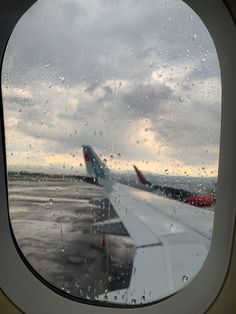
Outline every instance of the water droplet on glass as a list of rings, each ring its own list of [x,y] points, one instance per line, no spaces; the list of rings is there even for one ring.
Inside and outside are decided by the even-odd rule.
[[[195,42],[197,39],[197,34],[194,34],[192,38]]]
[[[179,98],[179,102],[182,102],[180,103],[184,102],[184,99],[181,95]]]
[[[141,303],[144,303],[145,302],[145,298],[144,294],[141,298]]]
[[[108,300],[107,291],[108,290],[105,290],[104,299],[104,301],[107,301]]]
[[[189,282],[188,281],[188,276],[184,275],[182,278],[182,281],[185,283]]]
[[[65,77],[61,76],[60,75],[58,79],[63,85],[65,81]]]

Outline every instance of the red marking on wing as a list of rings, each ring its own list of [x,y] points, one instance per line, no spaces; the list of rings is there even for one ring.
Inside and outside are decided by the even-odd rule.
[[[89,160],[89,155],[85,150],[84,152],[84,156],[85,162],[89,161],[90,159]]]
[[[213,197],[211,195],[207,194],[192,194],[186,198],[185,202],[192,205],[200,207],[209,206],[211,206],[213,202]]]
[[[134,168],[139,179],[141,183],[146,184],[147,182],[146,178],[145,178],[139,169],[135,166],[134,167]]]

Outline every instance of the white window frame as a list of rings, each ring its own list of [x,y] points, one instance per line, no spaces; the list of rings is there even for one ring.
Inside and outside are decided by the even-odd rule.
[[[135,308],[135,313],[151,314],[156,313],[177,313],[186,314],[203,313],[213,302],[221,288],[229,266],[235,218],[236,196],[236,142],[235,138],[236,132],[236,85],[236,60],[235,56],[236,48],[236,29],[233,21],[227,9],[222,0],[184,0],[198,14],[208,29],[214,41],[220,62],[222,85],[222,116],[217,199],[212,242],[208,256],[201,270],[189,285],[174,295],[160,302],[148,306]],[[20,256],[16,249],[10,228],[7,195],[7,184],[5,163],[4,138],[4,129],[3,124],[0,129],[0,211],[0,286],[3,292],[21,309],[27,313],[34,314],[51,313],[90,314],[97,313],[130,314],[130,309],[125,309],[106,307],[91,306],[91,304],[83,303],[64,297],[48,287],[33,274]],[[36,0],[16,1],[11,1],[10,7],[6,0],[5,11],[0,11],[0,48],[2,60],[5,47],[8,39],[17,21]]]

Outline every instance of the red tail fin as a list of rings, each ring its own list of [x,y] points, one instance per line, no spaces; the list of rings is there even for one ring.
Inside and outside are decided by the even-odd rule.
[[[150,185],[150,182],[148,182],[140,170],[134,165],[135,166],[133,166],[140,182],[145,185]]]

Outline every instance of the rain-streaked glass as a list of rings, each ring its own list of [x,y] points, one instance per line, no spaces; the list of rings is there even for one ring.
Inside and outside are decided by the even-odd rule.
[[[221,106],[221,78],[217,53],[211,37],[200,18],[182,1],[109,0],[105,1],[66,0],[54,1],[38,0],[17,24],[7,45],[2,70],[2,84],[10,220],[18,245],[29,262],[38,273],[51,284],[67,294],[88,300],[124,305],[137,305],[157,301],[179,290],[192,280],[203,264],[210,246],[215,206],[218,167]]]

